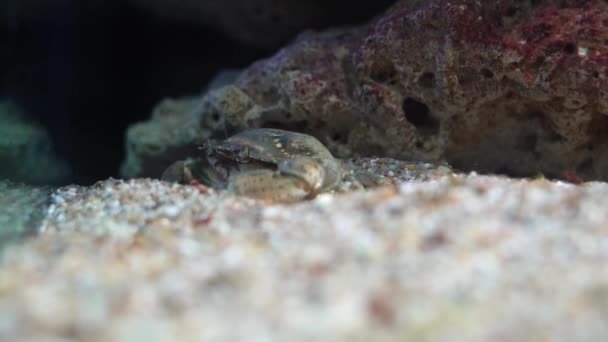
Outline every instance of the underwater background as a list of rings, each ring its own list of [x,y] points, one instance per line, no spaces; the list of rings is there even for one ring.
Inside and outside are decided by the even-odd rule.
[[[602,0],[309,0],[2,0],[0,10],[0,341],[106,342],[111,341],[607,341],[608,275],[608,56],[608,1]]]

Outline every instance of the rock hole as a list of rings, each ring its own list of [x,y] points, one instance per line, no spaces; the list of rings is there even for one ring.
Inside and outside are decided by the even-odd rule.
[[[490,70],[486,68],[482,68],[480,72],[484,78],[490,79],[494,78],[494,73]]]
[[[434,132],[438,129],[438,123],[436,119],[432,117],[429,107],[425,104],[415,100],[411,98],[406,98],[402,104],[402,109],[407,120],[418,129],[431,130]]]
[[[200,123],[201,127],[206,129],[210,129],[214,130],[220,128],[219,126],[221,125],[223,117],[221,113],[217,111],[212,109],[213,110],[204,114]]]
[[[375,81],[381,83],[386,83],[390,81],[395,79],[396,74],[396,70],[392,62],[385,58],[380,58],[375,61],[372,65],[370,73],[370,78]]]
[[[519,9],[515,6],[512,6],[508,8],[505,13],[505,16],[510,18],[515,16],[517,14],[518,10]]]
[[[545,57],[543,56],[538,56],[535,60],[532,65],[533,68],[539,68],[544,63],[545,59]]]
[[[343,140],[345,135],[340,132],[336,132],[332,134],[331,139],[334,141],[339,142]]]
[[[577,48],[575,44],[571,43],[567,43],[564,47],[563,49],[565,53],[570,54],[572,54],[576,52]]]
[[[564,141],[565,139],[558,133],[551,129],[549,129],[547,133],[547,136],[545,140],[552,143],[560,143]]]

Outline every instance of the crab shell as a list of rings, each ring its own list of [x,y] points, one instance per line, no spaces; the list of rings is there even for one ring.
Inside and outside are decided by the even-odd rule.
[[[343,170],[341,164],[336,160],[328,149],[317,139],[309,135],[277,129],[262,128],[245,131],[230,137],[217,145],[221,148],[229,148],[236,149],[240,147],[245,147],[248,151],[248,158],[250,161],[266,163],[276,166],[283,161],[292,160],[298,160],[295,158],[309,158],[317,162],[323,168],[324,174],[322,181],[317,188],[317,192],[321,192],[333,189],[340,183],[343,177]]]

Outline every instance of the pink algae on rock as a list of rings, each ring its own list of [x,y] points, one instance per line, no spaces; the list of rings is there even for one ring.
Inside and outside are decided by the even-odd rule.
[[[514,1],[437,0],[433,1],[400,1],[365,26],[321,32],[307,32],[269,58],[255,63],[241,74],[233,84],[210,91],[201,100],[200,112],[196,115],[201,137],[223,134],[225,128],[236,131],[252,127],[280,127],[314,134],[340,158],[355,154],[430,161],[445,160],[459,168],[484,172],[504,172],[514,175],[542,174],[561,178],[564,170],[574,170],[584,179],[608,179],[608,3],[599,0],[543,1]],[[136,135],[131,143],[138,144]]]
[[[399,3],[383,17],[370,25],[367,35],[353,51],[353,59],[359,78],[353,99],[375,124],[386,129],[396,127],[402,140],[387,142],[400,147],[412,156],[426,158],[437,155],[460,167],[523,174],[542,172],[553,175],[564,169],[573,168],[588,177],[606,178],[608,172],[604,161],[607,105],[608,5],[601,1],[509,1],[479,2],[463,1],[433,1],[414,9],[405,1]]]

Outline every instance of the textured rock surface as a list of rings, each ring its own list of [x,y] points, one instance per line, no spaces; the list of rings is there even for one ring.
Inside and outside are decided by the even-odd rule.
[[[604,204],[608,189],[605,183],[590,183],[580,186],[542,180],[529,181],[477,176],[436,177],[428,166],[385,160],[366,160],[357,162],[402,181],[396,188],[322,196],[313,201],[289,206],[269,205],[212,191],[202,194],[195,188],[149,180],[105,181],[90,187],[66,187],[54,192],[40,235],[6,249],[0,268],[0,339],[8,341],[37,340],[83,341],[326,340],[450,340],[475,341],[502,340],[601,340],[607,333],[605,322],[608,294],[606,222],[608,215]]]
[[[45,128],[28,119],[22,109],[10,101],[0,101],[0,180],[7,179],[18,182],[25,182],[33,184],[42,184],[57,183],[65,180],[69,175],[69,166],[54,154],[50,138]]]
[[[223,136],[226,130],[239,130],[249,127],[282,127],[311,133],[328,145],[337,156],[344,157],[354,153],[426,160],[445,159],[456,167],[487,172],[506,172],[516,175],[542,174],[560,178],[565,170],[574,170],[585,179],[608,179],[607,144],[605,138],[608,126],[608,4],[604,1],[525,1],[505,0],[489,2],[467,0],[437,1],[401,1],[368,25],[359,28],[303,34],[291,44],[266,60],[259,61],[243,72],[234,84],[205,94],[196,110],[186,115],[176,113],[170,133],[174,135],[179,126],[191,133],[199,127],[198,137]],[[130,132],[131,146],[141,145],[148,135],[165,135],[161,124],[149,122],[150,127],[162,128],[155,132],[137,127]],[[140,173],[125,173],[126,176],[158,176],[158,170],[140,169]],[[161,148],[158,153],[168,160],[173,158]]]

